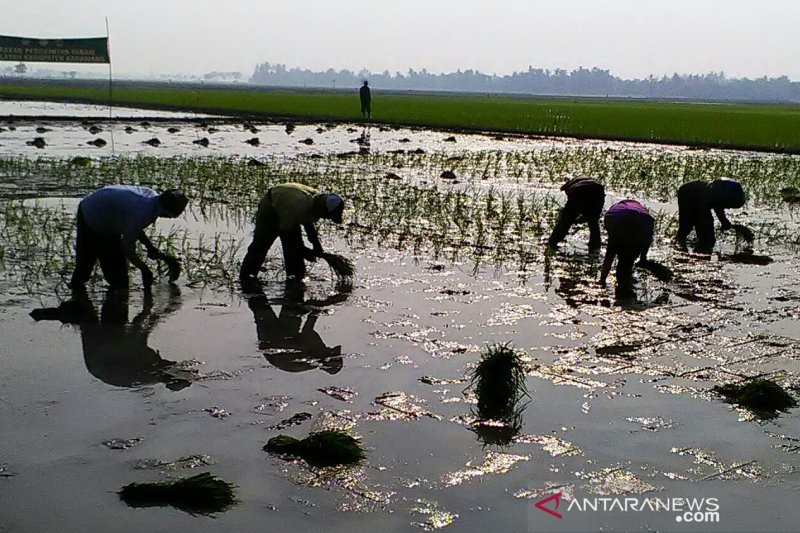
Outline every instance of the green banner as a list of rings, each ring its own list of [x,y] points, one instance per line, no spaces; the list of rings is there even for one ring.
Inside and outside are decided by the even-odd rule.
[[[95,38],[63,39],[43,39],[7,36],[0,36],[0,61],[41,62],[64,63],[110,63],[110,57],[107,37]]]

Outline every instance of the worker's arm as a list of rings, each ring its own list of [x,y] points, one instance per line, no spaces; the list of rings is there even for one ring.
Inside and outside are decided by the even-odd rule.
[[[714,211],[717,217],[721,224],[721,231],[725,231],[730,229],[732,225],[731,223],[725,214],[724,208],[718,207],[714,207]]]
[[[312,244],[313,251],[315,258],[323,254],[324,252],[321,244],[315,227],[313,223],[308,223],[304,225],[305,232],[308,240]]]
[[[167,264],[169,272],[169,281],[176,281],[180,275],[181,271],[180,263],[176,258],[158,250],[152,243],[143,231],[138,235],[138,241],[144,245],[147,251],[147,257],[156,260],[162,260]]]
[[[152,284],[153,280],[153,274],[149,267],[142,260],[137,253],[135,247],[136,241],[123,240],[122,245],[125,255],[132,264],[141,271],[143,284],[145,288],[149,288]]]
[[[608,239],[607,247],[603,263],[601,269],[601,274],[599,282],[601,285],[605,286],[607,278],[616,255],[616,247],[612,240]]]

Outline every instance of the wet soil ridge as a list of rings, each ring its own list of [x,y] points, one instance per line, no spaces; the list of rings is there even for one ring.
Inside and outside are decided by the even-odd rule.
[[[336,430],[325,430],[312,433],[307,437],[301,440],[285,435],[281,435],[271,438],[264,447],[265,451],[276,454],[300,457],[310,465],[317,467],[326,467],[355,464],[359,463],[366,457],[360,441],[345,432]]]
[[[237,503],[234,485],[206,472],[197,475],[176,480],[148,483],[132,483],[123,487],[119,493],[120,498],[131,507],[151,507],[170,506],[193,515],[210,515],[226,511]]]
[[[778,417],[780,413],[788,411],[798,405],[797,400],[774,381],[767,379],[753,379],[743,383],[735,384],[729,384],[716,386],[712,389],[727,402],[748,409],[761,419],[772,419]]]

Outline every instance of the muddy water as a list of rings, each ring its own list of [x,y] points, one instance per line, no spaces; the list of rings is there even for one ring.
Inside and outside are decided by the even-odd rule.
[[[326,247],[357,259],[358,276],[352,291],[339,291],[324,264],[315,265],[304,290],[288,290],[273,272],[261,293],[158,286],[151,302],[134,289],[127,301],[109,297],[99,283],[89,293],[98,318],[78,325],[34,321],[27,315],[33,308],[57,305],[58,278],[47,278],[35,290],[3,284],[0,311],[0,419],[5,430],[0,443],[0,516],[7,530],[219,530],[256,531],[284,527],[302,531],[391,531],[449,529],[469,531],[564,531],[609,530],[712,531],[796,530],[800,515],[796,505],[800,475],[800,426],[797,409],[770,421],[759,421],[713,396],[711,387],[747,376],[766,375],[786,385],[799,385],[800,335],[797,328],[800,271],[790,250],[773,250],[770,266],[740,265],[717,258],[703,263],[672,251],[659,252],[676,271],[676,282],[665,286],[641,272],[636,303],[619,307],[608,290],[596,286],[598,259],[587,255],[579,233],[559,252],[538,260],[527,273],[465,262],[442,262],[368,242],[357,246],[344,241],[332,227],[321,226]],[[506,446],[485,445],[473,429],[474,396],[467,389],[467,376],[485,344],[511,341],[526,359],[530,397],[519,432]],[[167,508],[129,509],[114,493],[129,482],[159,480],[208,470],[238,486],[239,505],[211,520]],[[269,438],[283,432],[298,437],[322,428],[342,428],[361,438],[369,455],[362,467],[319,471],[266,454],[261,448]],[[699,525],[676,521],[677,512],[565,512],[571,500],[596,497],[719,498],[720,523]],[[186,216],[176,223],[198,234],[216,230],[246,241],[249,230],[213,217],[198,220]],[[536,501],[560,490],[562,521],[534,507]],[[74,209],[75,199],[43,201],[42,208]],[[733,254],[733,243],[722,240],[719,252]],[[297,414],[298,425],[274,428]],[[156,231],[167,232],[169,224],[159,221]]]

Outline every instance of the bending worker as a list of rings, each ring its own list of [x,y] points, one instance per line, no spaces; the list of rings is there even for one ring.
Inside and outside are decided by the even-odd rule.
[[[590,232],[590,237],[588,245],[589,249],[599,249],[601,242],[599,220],[604,205],[605,197],[604,187],[601,183],[594,179],[586,177],[578,177],[570,180],[560,188],[567,196],[567,202],[561,210],[557,221],[548,241],[549,247],[554,247],[564,240],[573,224],[580,219],[587,222]]]
[[[171,189],[159,194],[151,188],[125,185],[114,185],[102,188],[88,195],[79,204],[77,218],[76,263],[70,284],[73,289],[80,289],[90,279],[95,263],[99,261],[105,279],[113,289],[128,288],[128,260],[141,271],[143,284],[146,290],[152,285],[153,273],[136,252],[137,240],[145,246],[148,258],[162,260],[168,264],[170,281],[175,281],[180,275],[180,265],[176,258],[159,251],[142,231],[159,217],[176,218],[183,212],[189,200],[180,190]]]
[[[648,263],[646,256],[653,240],[654,219],[643,205],[634,200],[624,200],[613,205],[606,213],[604,223],[607,233],[607,248],[601,271],[600,284],[604,286],[615,258],[617,258],[616,281],[616,296],[625,298],[634,296],[633,289],[633,270],[635,261],[640,257],[640,264]]]
[[[287,278],[302,279],[306,274],[305,260],[314,261],[324,253],[314,223],[321,218],[332,220],[335,224],[341,224],[344,202],[340,196],[334,193],[324,194],[311,187],[296,183],[284,183],[271,188],[261,200],[257,211],[254,237],[241,266],[240,277],[241,281],[251,281],[256,278],[269,250],[277,238],[280,237],[283,253]],[[308,248],[304,245],[301,233],[301,225],[305,230],[306,236],[313,248]]]
[[[745,204],[745,195],[740,183],[732,179],[722,178],[710,183],[698,180],[685,183],[679,189],[677,194],[679,210],[679,228],[677,236],[678,245],[682,250],[687,250],[686,241],[693,228],[696,232],[697,240],[696,251],[703,253],[710,253],[715,243],[714,222],[712,209],[721,223],[721,230],[725,231],[733,228],[749,241],[753,240],[753,233],[744,226],[731,224],[724,212],[725,209],[740,208]]]

